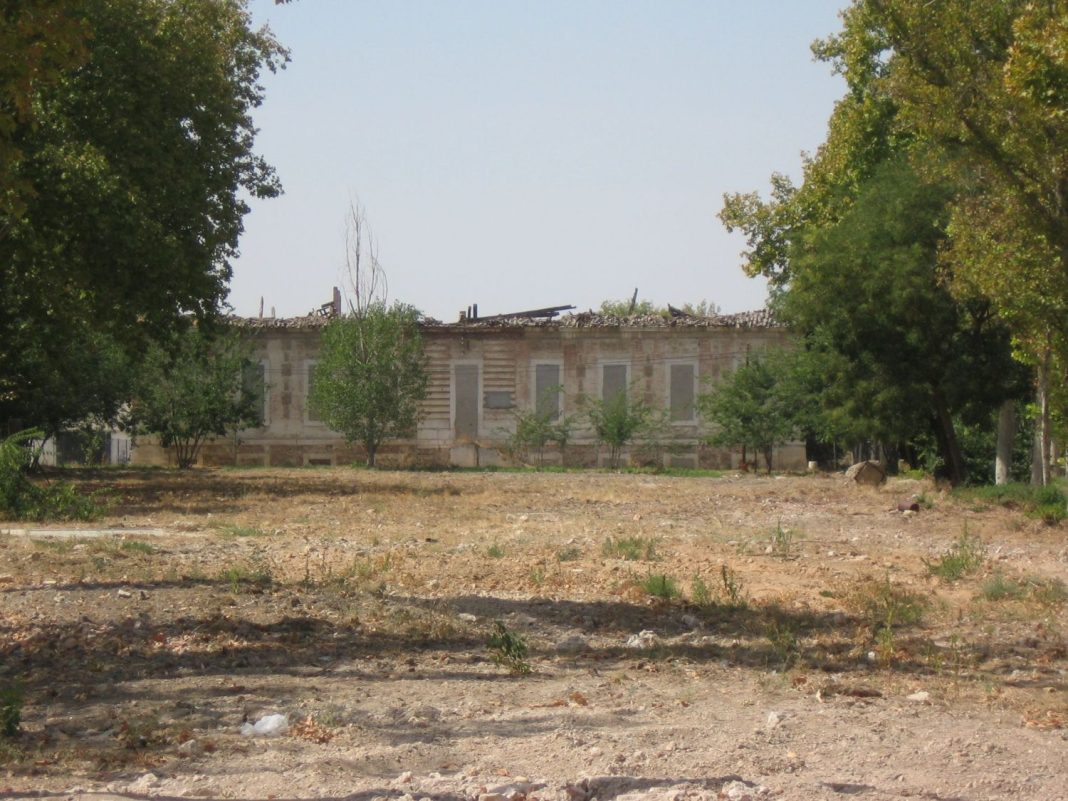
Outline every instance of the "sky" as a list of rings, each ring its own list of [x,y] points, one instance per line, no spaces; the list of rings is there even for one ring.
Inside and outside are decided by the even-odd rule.
[[[277,7],[273,0],[250,0],[254,26],[267,24],[292,56],[286,69],[263,77],[266,99],[256,111],[257,150],[278,172],[285,194],[272,200],[251,200],[228,298],[236,314],[257,315],[263,297],[265,315],[300,316],[330,300],[333,287],[344,282],[345,222],[351,198],[363,206],[388,280],[389,300],[406,302],[435,318],[449,322],[474,303],[482,316],[558,305],[595,308],[604,300],[638,296],[660,305],[709,300],[728,313],[763,307],[767,286],[740,270],[744,236],[727,232],[717,217],[724,193],[766,191],[773,171],[800,179],[803,152],[813,152],[825,138],[827,121],[845,83],[811,56],[810,42],[838,31],[844,0],[417,0],[301,0]]]

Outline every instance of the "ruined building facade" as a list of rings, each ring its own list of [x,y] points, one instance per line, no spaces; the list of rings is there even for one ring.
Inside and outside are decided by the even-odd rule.
[[[509,463],[515,459],[506,446],[516,427],[516,413],[548,402],[554,415],[574,415],[573,434],[562,454],[554,445],[543,455],[546,463],[585,465],[604,464],[605,457],[581,411],[583,397],[607,398],[619,390],[665,412],[665,424],[653,441],[632,443],[625,455],[627,462],[680,467],[737,468],[742,451],[710,447],[704,441],[709,433],[694,410],[695,398],[752,354],[787,344],[788,334],[763,311],[707,318],[663,317],[616,318],[584,313],[549,319],[525,317],[460,320],[450,325],[428,320],[421,327],[429,367],[429,391],[414,438],[385,443],[377,456],[381,466],[483,466]],[[314,315],[299,318],[239,320],[251,338],[263,388],[263,425],[205,444],[201,463],[278,466],[348,464],[363,460],[362,449],[328,428],[309,407],[308,396],[319,349],[320,333],[330,316]],[[776,448],[774,469],[803,469],[805,456],[802,443]],[[165,449],[146,441],[135,447],[134,463],[167,464],[170,458]]]

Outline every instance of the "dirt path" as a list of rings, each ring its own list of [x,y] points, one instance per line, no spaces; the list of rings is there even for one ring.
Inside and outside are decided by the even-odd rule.
[[[0,799],[41,792],[59,797],[404,798],[444,801],[615,801],[706,799],[1068,799],[1068,601],[1068,525],[1048,526],[1019,512],[953,499],[920,482],[898,481],[876,491],[844,486],[839,478],[685,478],[645,475],[367,472],[338,469],[104,473],[84,481],[85,489],[110,488],[113,507],[93,528],[116,529],[114,536],[54,536],[38,531],[0,534],[0,686],[22,686],[21,734],[0,742]],[[954,581],[929,575],[962,542],[974,551],[974,570]],[[271,714],[285,714],[289,729],[277,737],[246,736],[241,727]],[[897,503],[917,496],[921,512],[902,516]],[[509,640],[488,648],[498,620]]]

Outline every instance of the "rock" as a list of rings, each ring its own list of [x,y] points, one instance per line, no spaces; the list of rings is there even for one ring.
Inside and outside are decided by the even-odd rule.
[[[903,501],[898,503],[896,510],[903,513],[908,512],[918,513],[920,511],[920,507],[918,503],[914,501]]]
[[[651,630],[643,630],[637,634],[631,636],[626,642],[626,647],[633,649],[647,649],[655,647],[660,644],[660,638]]]
[[[121,589],[116,592],[117,596],[121,598],[128,598],[132,597],[132,593],[128,590],[124,589]]]
[[[784,714],[777,711],[772,711],[768,713],[766,725],[769,730],[776,728],[785,718]]]
[[[765,787],[737,780],[728,783],[721,788],[719,794],[719,798],[731,801],[752,801],[769,796],[771,792]]]
[[[477,622],[477,618],[475,615],[468,613],[461,613],[457,616],[459,620],[466,622],[471,623]]]
[[[926,691],[918,691],[906,696],[907,700],[923,703],[929,701],[930,697],[930,693]]]
[[[556,647],[558,651],[569,652],[574,652],[586,650],[589,646],[586,638],[579,634],[574,633],[565,637],[557,643]]]
[[[179,744],[178,749],[179,754],[186,756],[193,756],[201,753],[203,749],[200,743],[194,739],[189,739]]]
[[[861,485],[872,486],[877,486],[886,482],[886,474],[884,468],[876,462],[872,461],[863,461],[852,465],[847,471],[845,476],[847,481]]]
[[[126,792],[136,794],[147,794],[149,790],[153,789],[159,782],[159,778],[153,773],[145,773],[135,781],[127,786]]]

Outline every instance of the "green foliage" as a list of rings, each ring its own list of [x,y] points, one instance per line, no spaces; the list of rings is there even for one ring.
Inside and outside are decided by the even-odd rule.
[[[360,441],[367,454],[367,464],[374,467],[379,446],[386,440],[411,435],[417,425],[420,401],[426,396],[428,381],[423,345],[417,325],[419,314],[413,307],[401,304],[390,306],[375,301],[359,312],[332,320],[323,331],[320,358],[316,366],[310,400],[312,407],[330,428],[343,434],[349,442]]]
[[[712,605],[714,599],[712,591],[700,575],[695,573],[691,580],[691,586],[690,599],[695,605],[703,607]]]
[[[602,554],[607,558],[616,558],[631,561],[656,561],[659,557],[656,550],[657,542],[656,538],[645,538],[637,536],[617,538],[608,537],[602,545]]]
[[[666,574],[662,574],[651,573],[641,580],[640,585],[643,591],[649,596],[666,600],[670,600],[679,597],[680,593],[677,584],[674,579]]]
[[[514,411],[515,425],[515,433],[510,436],[506,447],[510,453],[525,461],[532,457],[535,464],[540,467],[544,464],[545,448],[551,444],[557,445],[561,452],[561,461],[566,446],[571,437],[574,420],[572,416],[558,416],[556,404],[547,401],[556,399],[551,396],[562,393],[562,387],[554,387],[547,391],[547,397],[539,400],[534,409]]]
[[[846,599],[846,604],[873,633],[881,629],[890,629],[917,624],[921,621],[928,605],[927,598],[893,585],[887,576],[882,582],[871,580],[858,586]]]
[[[1002,485],[993,485],[958,488],[953,493],[954,497],[972,503],[999,505],[1008,508],[1022,509],[1028,516],[1043,520],[1048,523],[1053,524],[1063,520],[1068,514],[1066,507],[1067,500],[1062,488],[1054,484],[1039,487],[1020,483],[1010,483]]]
[[[262,98],[260,71],[280,66],[287,56],[267,29],[253,31],[242,3],[225,0],[65,0],[55,3],[19,2],[17,20],[6,12],[0,35],[0,324],[0,419],[39,425],[48,433],[91,412],[111,417],[121,401],[126,374],[113,368],[134,361],[148,337],[157,338],[179,326],[186,315],[209,318],[221,311],[249,197],[269,197],[280,191],[272,170],[253,151],[255,129],[251,114]],[[8,70],[26,73],[24,83]]]
[[[781,664],[782,670],[788,670],[800,661],[802,654],[802,648],[795,628],[789,622],[779,619],[774,619],[764,627],[764,633]]]
[[[709,585],[700,574],[695,574],[691,581],[691,601],[698,606],[709,606],[716,602],[730,609],[744,609],[748,604],[742,581],[733,569],[724,564],[720,568],[718,585],[714,588]]]
[[[633,304],[630,299],[624,300],[605,300],[599,306],[598,311],[601,315],[619,317],[623,318],[633,316],[658,316],[667,318],[671,316],[670,310],[665,306],[661,307],[646,299],[636,299]],[[680,310],[686,314],[697,317],[711,317],[716,316],[721,312],[718,305],[703,298],[696,303],[688,302],[683,304]]]
[[[27,472],[32,461],[31,442],[42,437],[41,431],[29,430],[14,434],[0,441],[0,516],[26,520],[91,520],[99,514],[100,508],[94,497],[82,496],[69,482],[56,482],[40,485],[30,481]]]
[[[527,660],[528,648],[522,636],[508,629],[502,621],[495,621],[495,630],[488,642],[487,646],[490,652],[492,661],[497,665],[508,668],[513,675],[526,675],[532,673],[532,667]]]
[[[594,432],[597,442],[609,446],[609,467],[613,469],[619,468],[623,449],[633,440],[641,435],[648,428],[652,414],[651,408],[643,402],[629,399],[626,392],[620,392],[607,400],[588,397],[582,398],[582,405],[587,419]]]
[[[771,553],[778,558],[783,559],[789,559],[791,556],[791,551],[793,540],[793,532],[789,529],[784,529],[780,520],[771,535]]]
[[[14,738],[19,734],[21,723],[21,716],[24,700],[21,686],[10,684],[0,686],[0,737],[7,738]]]
[[[767,470],[771,472],[773,448],[792,439],[800,431],[805,404],[795,391],[796,385],[791,370],[789,352],[777,352],[753,358],[697,398],[697,408],[702,418],[715,429],[709,440],[712,444],[731,447],[751,447],[764,456]]]
[[[747,606],[746,594],[742,583],[733,569],[725,565],[721,565],[720,574],[721,581],[720,592],[724,603],[731,608],[740,609]]]
[[[232,431],[258,424],[261,399],[258,388],[249,388],[244,381],[244,369],[249,363],[247,344],[236,334],[224,331],[212,334],[196,326],[178,336],[169,348],[153,346],[145,358],[137,382],[135,397],[126,421],[132,430],[157,434],[163,447],[173,447],[178,467],[185,469],[194,466],[203,442],[210,436],[222,436]]]
[[[1008,599],[1017,600],[1023,598],[1026,594],[1026,587],[1020,582],[1005,576],[1001,571],[997,571],[982,584],[980,595],[983,599],[990,601],[999,601]]]
[[[496,543],[493,543],[487,550],[487,556],[494,559],[501,558],[505,555],[503,548]]]
[[[566,562],[578,560],[582,555],[582,549],[576,546],[568,546],[557,551],[556,556],[558,562]]]
[[[936,561],[923,560],[929,573],[946,581],[955,581],[978,570],[983,564],[985,560],[986,550],[981,540],[977,537],[970,535],[966,527],[956,542]]]

